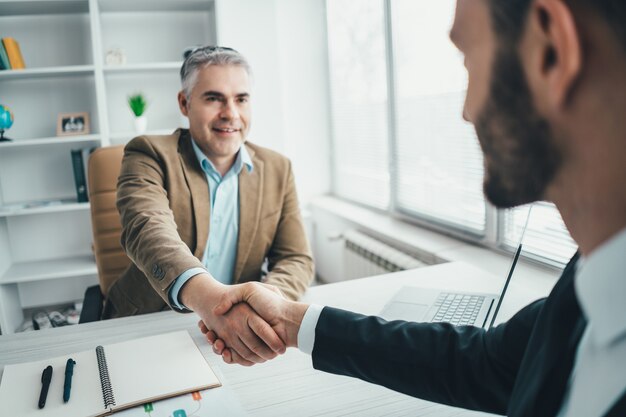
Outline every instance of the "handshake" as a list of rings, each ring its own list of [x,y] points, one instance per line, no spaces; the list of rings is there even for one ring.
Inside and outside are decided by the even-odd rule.
[[[199,327],[216,354],[222,355],[224,362],[249,366],[267,361],[285,352],[287,347],[297,347],[297,338],[301,323],[308,306],[307,304],[291,301],[284,298],[278,289],[270,285],[257,282],[251,282],[229,286],[218,283],[212,279],[202,281],[194,279],[194,286],[186,289],[185,304],[192,309],[200,316]],[[202,294],[209,294],[208,301]]]

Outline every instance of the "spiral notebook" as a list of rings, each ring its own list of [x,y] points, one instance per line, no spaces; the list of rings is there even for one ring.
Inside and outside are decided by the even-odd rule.
[[[96,347],[92,349],[45,360],[5,366],[0,385],[0,416],[31,417],[106,416],[118,411],[146,403],[219,386],[220,382],[187,331],[180,331]],[[53,368],[53,375],[44,409],[38,409],[42,370],[50,364]],[[66,403],[62,402],[65,366],[68,357],[74,359],[75,363],[70,400]]]

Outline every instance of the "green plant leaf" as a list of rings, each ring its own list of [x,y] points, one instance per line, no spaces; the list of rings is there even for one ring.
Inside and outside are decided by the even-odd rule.
[[[128,97],[128,104],[131,110],[136,117],[142,116],[145,111],[147,107],[147,101],[142,93],[137,93]]]

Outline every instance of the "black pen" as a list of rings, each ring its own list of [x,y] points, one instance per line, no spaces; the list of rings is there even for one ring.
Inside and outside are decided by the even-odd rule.
[[[77,363],[70,357],[67,361],[65,371],[64,389],[63,394],[63,399],[64,403],[68,402],[70,398],[71,388],[72,379],[74,366]]]
[[[42,374],[41,383],[42,381],[42,386],[38,404],[39,409],[44,408],[46,401],[48,391],[52,377],[53,370],[52,366],[48,365],[44,370]]]

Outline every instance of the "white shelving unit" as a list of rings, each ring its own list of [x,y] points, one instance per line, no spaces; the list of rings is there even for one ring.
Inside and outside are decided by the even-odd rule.
[[[13,142],[0,143],[0,328],[3,334],[13,333],[24,320],[24,309],[71,302],[82,298],[85,289],[97,282],[97,272],[91,249],[91,231],[89,203],[77,203],[70,153],[71,149],[122,144],[133,138],[133,117],[126,103],[127,96],[140,90],[148,97],[148,133],[165,134],[186,123],[181,118],[176,99],[183,50],[189,46],[217,43],[215,0],[0,0],[0,37],[14,37],[19,43],[27,69],[0,71],[0,103],[8,106],[16,116],[13,127],[5,133]],[[56,137],[58,113],[88,112],[90,116],[90,133],[85,135]],[[126,57],[125,65],[106,65],[106,52],[116,48],[123,50]]]

